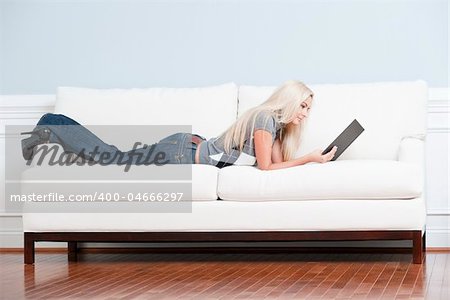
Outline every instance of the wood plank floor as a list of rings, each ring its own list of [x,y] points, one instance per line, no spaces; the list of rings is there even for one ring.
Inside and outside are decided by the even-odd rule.
[[[0,253],[0,294],[2,299],[263,299],[446,299],[450,299],[449,289],[450,253],[427,252],[423,264],[412,264],[410,254],[224,254],[154,254],[144,253],[124,254],[114,253],[110,254],[82,253],[78,262],[68,263],[66,253],[36,253],[36,265],[24,265],[22,253]]]

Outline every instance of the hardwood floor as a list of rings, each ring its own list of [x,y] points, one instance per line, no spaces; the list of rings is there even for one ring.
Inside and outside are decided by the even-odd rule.
[[[450,299],[450,253],[426,252],[424,264],[412,264],[410,254],[262,254],[160,254],[138,253],[131,254],[109,253],[80,253],[78,262],[68,262],[66,253],[41,253],[37,252],[35,265],[23,265],[23,253],[0,253],[0,272],[1,288],[0,295],[2,299],[177,299],[354,299]]]

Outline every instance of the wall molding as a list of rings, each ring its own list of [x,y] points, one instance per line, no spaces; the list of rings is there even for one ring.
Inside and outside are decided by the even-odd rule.
[[[441,87],[443,88],[431,88],[430,86],[429,91],[429,99],[432,101],[438,100],[449,101],[450,99],[450,94],[449,96],[450,90],[449,88]]]
[[[57,95],[45,94],[43,95],[0,95],[0,114],[10,115],[11,114],[29,114],[53,111]],[[450,89],[446,88],[429,88],[428,113],[450,113]]]
[[[56,95],[0,95],[0,119],[27,119],[32,118],[36,115],[44,113],[53,111],[56,99]]]
[[[49,94],[33,95],[28,95],[24,94],[22,95],[0,95],[0,111],[3,111],[3,108],[11,108],[9,109],[28,107],[38,107],[39,109],[44,106],[54,106],[56,99],[56,95]]]
[[[0,218],[9,218],[18,217],[22,217],[22,214],[20,213],[7,213],[3,212],[1,213],[0,214]]]
[[[438,134],[448,134],[450,131],[449,125],[450,103],[450,90],[447,88],[429,88],[429,100],[427,105],[428,109],[428,124],[427,133]]]
[[[427,209],[427,215],[431,215],[446,216],[450,216],[450,208],[443,208],[441,209]]]
[[[56,95],[0,95],[0,123],[2,126],[6,124],[27,120],[32,124],[38,120],[43,113],[54,111]],[[427,105],[428,113],[428,119],[434,122],[428,122],[427,134],[449,134],[450,128],[450,98],[449,93],[450,89],[446,88],[429,88],[429,100]],[[432,223],[427,228],[427,243],[429,247],[437,248],[442,247],[450,247],[450,207],[442,207],[442,205],[435,207],[428,200],[427,205],[427,215],[428,223]],[[4,213],[0,205],[0,247],[8,248],[23,247],[22,218],[22,214],[18,213]],[[66,247],[65,243],[39,243],[39,247]],[[4,134],[4,128],[0,128],[0,143],[11,136]],[[4,185],[4,179],[0,178],[0,184]],[[4,154],[0,153],[0,157]],[[0,193],[2,188],[0,185]]]

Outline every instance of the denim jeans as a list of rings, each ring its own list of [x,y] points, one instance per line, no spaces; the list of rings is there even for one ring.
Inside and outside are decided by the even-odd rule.
[[[107,144],[85,127],[74,120],[64,115],[48,113],[41,117],[36,127],[47,127],[50,131],[49,143],[59,143],[66,152],[74,153],[86,159],[104,164],[133,164],[137,165],[146,164],[153,162],[161,164],[194,164],[197,145],[192,142],[192,133],[176,133],[164,138],[157,143],[128,151],[121,151],[116,146]]]

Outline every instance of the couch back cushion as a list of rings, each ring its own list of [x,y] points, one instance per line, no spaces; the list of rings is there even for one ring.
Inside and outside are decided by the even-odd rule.
[[[221,85],[201,88],[158,88],[136,89],[98,89],[67,87],[58,87],[55,109],[55,113],[64,114],[85,125],[192,125],[192,132],[208,138],[216,136],[226,129],[236,118],[237,112],[237,87],[233,82]]]
[[[426,131],[426,108],[428,96],[427,84],[423,81],[415,81],[413,82],[394,82],[363,84],[345,84],[307,85],[314,91],[314,100],[302,134],[302,142],[296,155],[304,155],[316,149],[324,149],[349,125],[352,120],[357,119],[366,130],[358,138],[338,159],[387,159],[396,160],[401,139],[406,136],[424,135]],[[266,100],[277,87],[240,86],[239,91],[238,115]]]

